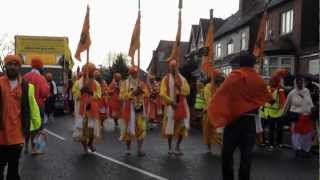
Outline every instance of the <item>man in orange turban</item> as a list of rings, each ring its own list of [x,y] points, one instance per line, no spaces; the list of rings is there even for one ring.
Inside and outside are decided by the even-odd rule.
[[[136,139],[138,143],[138,156],[145,156],[145,154],[142,150],[143,142],[146,135],[146,121],[143,113],[144,109],[143,102],[144,98],[147,94],[146,85],[139,79],[138,74],[139,70],[137,66],[133,66],[129,68],[129,75],[128,79],[121,83],[119,96],[123,103],[123,107],[122,111],[120,124],[121,130],[121,135],[120,139],[126,142],[127,150],[126,154],[129,155],[131,154],[131,142]]]
[[[54,106],[56,97],[58,92],[56,84],[54,80],[53,81],[53,77],[52,73],[49,72],[45,74],[46,79],[49,87],[49,91],[50,91],[49,95],[45,102],[45,118],[47,121],[48,122],[54,122],[54,114],[55,108]]]
[[[276,145],[280,148],[282,148],[283,126],[283,108],[286,101],[285,89],[283,88],[281,84],[281,80],[288,75],[288,70],[286,69],[278,69],[273,73],[269,82],[268,90],[272,95],[274,100],[275,100],[273,104],[267,103],[262,107],[260,113],[261,117],[264,122],[263,124],[269,129],[268,134],[268,138],[269,142],[267,146],[269,150],[274,150],[274,149]],[[277,135],[276,142],[274,142],[274,137],[275,133]],[[261,136],[264,137],[266,136]]]
[[[112,81],[109,85],[108,89],[109,101],[109,114],[114,120],[117,127],[118,127],[118,119],[120,118],[121,112],[121,108],[122,104],[119,97],[120,89],[120,85],[122,77],[120,73],[116,73],[113,75],[113,79]]]
[[[209,75],[209,81],[204,88],[203,92],[204,96],[205,104],[203,116],[202,126],[203,138],[203,142],[206,146],[207,144],[208,152],[208,153],[212,154],[212,145],[217,145],[217,149],[222,143],[222,135],[221,137],[222,128],[217,129],[213,126],[209,120],[208,115],[208,107],[215,93],[219,86],[223,83],[224,79],[224,75],[219,70],[212,67],[208,75]],[[220,153],[220,149],[216,150],[218,151],[214,151],[214,154],[218,154]]]
[[[95,80],[94,73],[96,69],[95,65],[91,63],[88,63],[83,66],[82,71],[83,75],[80,79],[76,81],[72,89],[73,94],[75,99],[75,122],[74,139],[81,142],[83,146],[85,153],[88,153],[88,147],[93,153],[96,149],[94,147],[94,140],[101,138],[101,124],[99,120],[99,105],[98,101],[100,100],[101,96],[101,87],[99,83]]]
[[[190,88],[188,83],[186,79],[178,72],[177,61],[174,59],[170,59],[167,61],[169,64],[169,73],[163,77],[160,87],[160,95],[165,105],[165,110],[163,123],[162,130],[162,136],[168,139],[168,155],[172,155],[174,154],[179,155],[183,155],[181,150],[180,145],[184,138],[188,135],[188,131],[190,126],[190,113],[186,98],[186,97],[190,92]],[[174,152],[172,149],[172,139],[176,137],[177,141],[176,146]]]
[[[26,73],[23,77],[24,80],[29,83],[35,86],[35,97],[40,110],[42,125],[44,125],[45,104],[45,102],[50,93],[50,90],[47,81],[43,75],[42,74],[43,67],[43,63],[40,57],[34,56],[36,57],[32,57],[31,64],[32,68],[30,72]],[[31,140],[30,138],[32,150],[32,154],[36,154],[38,153],[35,148],[34,140],[33,139],[37,133],[36,131],[32,133],[31,134]],[[26,148],[26,153],[28,149],[28,145],[29,137],[27,137]]]
[[[6,174],[6,179],[20,179],[19,172],[20,155],[25,141],[25,137],[27,137],[29,132],[30,124],[29,125],[30,119],[28,97],[28,91],[26,87],[26,83],[22,83],[19,73],[21,66],[21,60],[19,56],[15,55],[9,55],[4,58],[5,66],[5,75],[0,77],[0,179],[4,179],[4,175]],[[5,168],[7,165],[7,173],[5,173]]]
[[[255,56],[245,53],[235,56],[235,61],[238,61],[240,68],[232,71],[221,86],[217,90],[208,107],[208,113],[209,119],[215,128],[224,127],[222,154],[222,169],[223,179],[234,179],[233,166],[233,154],[236,148],[239,147],[241,155],[239,174],[239,179],[244,180],[250,180],[250,170],[252,158],[252,152],[255,142],[256,131],[255,122],[255,118],[257,115],[259,107],[269,101],[272,101],[272,97],[268,90],[266,85],[261,77],[254,68],[256,61]]]

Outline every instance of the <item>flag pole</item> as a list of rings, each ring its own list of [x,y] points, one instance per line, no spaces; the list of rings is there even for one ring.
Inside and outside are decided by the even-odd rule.
[[[140,25],[139,23],[140,29],[140,33],[138,39],[139,37],[139,41],[138,54],[138,69],[139,69],[138,73],[138,77],[140,77],[140,49],[141,43],[140,42],[141,28],[141,17],[139,16],[141,16],[140,12],[141,14],[140,7],[141,7],[140,4],[140,0],[138,0],[138,15],[140,18]]]
[[[88,47],[88,49],[87,49],[87,62],[86,62],[88,64],[89,63],[89,50],[90,50],[90,47]],[[88,11],[88,18],[90,20],[90,8],[89,8],[89,5],[87,5],[87,11]],[[89,21],[90,22],[90,21]]]

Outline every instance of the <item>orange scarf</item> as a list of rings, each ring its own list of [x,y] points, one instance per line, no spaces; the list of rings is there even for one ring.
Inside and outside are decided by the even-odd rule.
[[[210,121],[215,128],[224,127],[245,113],[256,109],[263,105],[272,99],[272,95],[268,91],[267,87],[265,83],[258,73],[252,68],[242,68],[232,71],[231,73],[224,82],[217,90],[214,96],[209,105],[208,110],[208,116]]]
[[[81,116],[84,116],[86,111],[85,106],[89,104],[90,104],[91,107],[89,112],[87,112],[89,117],[95,118],[99,118],[99,105],[98,100],[94,100],[92,96],[86,93],[85,93],[81,95],[80,102],[80,107],[79,112]],[[96,92],[96,88],[97,89],[95,81],[92,82],[91,88],[92,92]]]
[[[177,104],[177,105],[174,111],[174,120],[176,121],[180,121],[186,118],[187,116],[187,110],[184,102],[185,96],[184,96],[180,94],[176,94],[176,92],[175,92],[177,100],[178,98],[179,100],[180,101],[176,102]],[[183,82],[182,81],[181,76],[177,74],[175,78],[175,86],[181,87]],[[169,80],[170,76],[168,75],[167,74],[165,81],[167,88],[167,94],[169,94]]]

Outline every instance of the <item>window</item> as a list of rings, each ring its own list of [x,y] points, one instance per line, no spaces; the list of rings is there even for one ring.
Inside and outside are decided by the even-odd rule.
[[[263,76],[271,76],[274,71],[280,68],[284,68],[289,70],[289,72],[293,74],[294,72],[294,57],[292,56],[268,56],[270,57],[265,57],[263,62],[262,73]]]
[[[281,33],[282,35],[287,34],[292,32],[293,28],[293,10],[291,10],[293,9],[289,10],[281,14]]]
[[[225,66],[227,67],[223,67],[222,70],[222,71],[225,75],[229,75],[232,71],[232,67],[230,66]]]
[[[234,51],[234,44],[232,39],[227,45],[227,55],[229,55],[233,53]]]
[[[316,75],[319,74],[320,65],[319,61],[320,61],[318,58],[317,60],[313,60],[309,61],[309,73],[312,74]]]
[[[241,50],[246,50],[247,49],[247,45],[246,32],[242,32],[241,35]]]
[[[158,58],[159,62],[161,62],[165,61],[165,53],[163,52],[159,52],[158,54]]]
[[[221,43],[218,43],[216,46],[216,57],[221,57],[222,47],[221,48]]]
[[[265,29],[266,27],[265,36],[265,40],[270,40],[271,36],[270,38],[271,31],[271,27],[270,20],[268,20],[266,21],[266,25]]]

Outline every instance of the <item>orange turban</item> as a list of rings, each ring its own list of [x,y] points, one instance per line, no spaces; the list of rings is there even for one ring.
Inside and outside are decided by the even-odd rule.
[[[129,69],[129,74],[133,74],[138,73],[139,70],[137,66],[131,66]]]
[[[43,67],[43,63],[41,58],[37,56],[33,57],[32,56],[31,64],[32,68],[34,68],[39,69]]]
[[[90,73],[88,74],[94,73],[95,69],[96,71],[96,66],[92,63],[89,63],[85,64],[82,68],[82,72],[85,73]]]
[[[276,87],[279,86],[280,86],[280,80],[288,75],[289,73],[287,69],[279,69],[277,70],[272,74],[271,79],[272,80],[274,81]]]
[[[22,64],[20,56],[16,55],[7,55],[4,60],[5,64],[12,62],[15,62],[19,64],[20,66]]]

